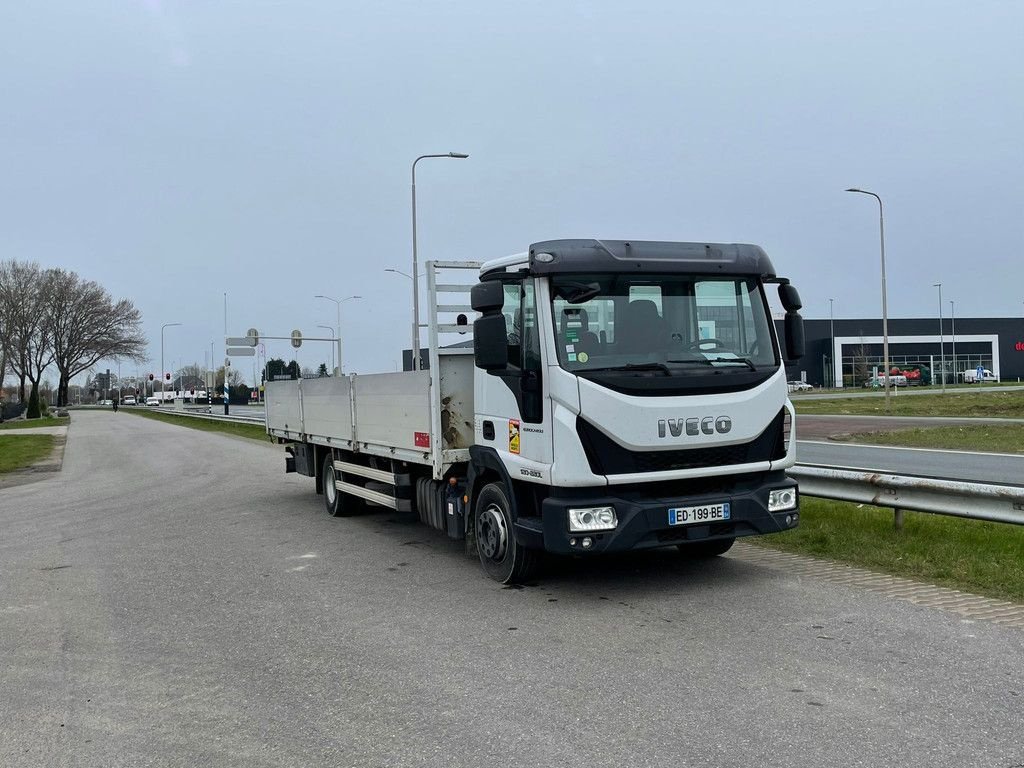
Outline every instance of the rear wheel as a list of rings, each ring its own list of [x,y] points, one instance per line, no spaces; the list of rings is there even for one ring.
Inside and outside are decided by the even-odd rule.
[[[324,459],[322,475],[325,506],[329,515],[334,516],[340,516],[341,512],[341,493],[337,489],[335,483],[337,479],[337,475],[334,465],[334,456],[329,452]]]
[[[725,538],[677,545],[678,549],[687,556],[695,558],[708,558],[721,555],[728,551],[733,545],[735,541],[735,537]]]
[[[344,493],[336,488],[335,482],[341,479],[341,474],[334,467],[334,455],[329,453],[325,456],[322,468],[323,487],[325,506],[329,515],[336,517],[347,517],[358,513],[363,508],[362,499]]]
[[[493,579],[503,584],[520,583],[531,578],[536,572],[541,553],[521,546],[515,539],[510,510],[509,493],[503,483],[492,483],[483,487],[477,496],[474,506],[474,525],[477,550],[483,569]]]

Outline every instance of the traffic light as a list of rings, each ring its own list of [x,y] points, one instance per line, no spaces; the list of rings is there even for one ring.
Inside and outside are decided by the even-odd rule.
[[[193,388],[190,389],[190,394],[194,396],[195,394],[195,389]]]
[[[149,381],[154,381],[154,374],[150,373],[149,376]]]
[[[169,381],[171,380],[171,374],[169,373],[165,373],[165,378],[168,382]]]

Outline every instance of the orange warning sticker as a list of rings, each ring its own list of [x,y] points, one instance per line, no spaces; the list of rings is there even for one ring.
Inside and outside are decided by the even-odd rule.
[[[515,454],[520,454],[520,421],[518,420],[510,419],[508,423],[508,440],[509,452]]]

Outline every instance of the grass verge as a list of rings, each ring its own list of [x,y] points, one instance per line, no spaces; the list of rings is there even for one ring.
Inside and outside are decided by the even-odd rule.
[[[27,467],[49,456],[53,449],[54,441],[54,436],[50,435],[0,435],[0,474]]]
[[[1024,526],[969,520],[925,513],[905,512],[903,531],[894,530],[892,510],[821,499],[803,497],[801,501],[801,524],[797,530],[746,540],[759,545],[847,563],[856,566],[1001,599],[1024,603]]]
[[[1024,454],[1024,425],[983,425],[935,427],[879,432],[858,433],[839,439],[842,441],[887,446],[911,447],[1017,454]]]
[[[950,392],[946,394],[898,395],[891,398],[891,409],[887,415],[883,395],[868,397],[842,398],[822,400],[792,400],[797,412],[807,414],[919,416],[984,417],[997,418],[1024,418],[1024,391],[986,392],[975,390],[966,390],[962,392]]]
[[[266,441],[269,439],[263,426],[256,424],[245,424],[212,420],[197,417],[183,416],[146,410],[132,409],[124,409],[123,412],[144,418],[148,418],[206,432],[214,432],[233,435],[247,438]]]
[[[67,417],[59,418],[53,417],[46,417],[37,419],[10,421],[0,424],[0,430],[14,430],[40,427],[61,426],[69,425],[70,419]]]

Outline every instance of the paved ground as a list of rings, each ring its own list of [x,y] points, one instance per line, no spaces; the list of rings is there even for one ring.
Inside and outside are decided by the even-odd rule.
[[[597,563],[559,562],[532,588],[506,589],[486,580],[458,544],[388,512],[338,520],[326,516],[308,478],[284,475],[281,450],[118,413],[76,413],[62,471],[41,482],[0,491],[0,764],[15,766],[313,766],[867,766],[890,765],[1009,766],[1024,764],[1024,631],[897,599],[886,594],[748,560],[743,554],[695,564],[667,551]]]

